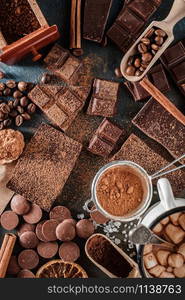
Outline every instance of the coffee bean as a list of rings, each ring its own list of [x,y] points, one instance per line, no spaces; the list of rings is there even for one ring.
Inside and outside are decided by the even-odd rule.
[[[74,56],[79,57],[83,55],[84,54],[84,50],[81,48],[76,48],[78,49],[74,49],[72,52]],[[106,47],[108,42],[107,38],[105,37],[101,43],[102,48],[103,47]]]
[[[24,112],[24,113],[20,115],[22,116],[24,120],[30,120],[31,118],[31,117],[28,113]]]
[[[13,102],[13,107],[16,108],[19,104],[19,99],[17,97]]]
[[[11,93],[11,89],[9,88],[5,88],[3,92],[4,96],[9,96]]]
[[[130,56],[128,60],[128,61],[127,65],[130,66],[132,65],[134,61],[134,57],[132,56]]]
[[[5,73],[1,71],[0,72],[0,79],[3,79],[5,77]]]
[[[19,91],[17,90],[13,93],[13,97],[16,98],[20,98],[24,95]]]
[[[11,89],[15,88],[16,86],[16,82],[13,80],[9,80],[6,82],[6,86]]]
[[[1,82],[0,85],[0,91],[3,91],[5,88],[5,84]]]
[[[4,103],[0,105],[0,110],[5,114],[10,112],[10,107],[6,104]]]
[[[12,121],[11,119],[7,119],[3,121],[4,128],[5,127],[9,127],[11,125]]]
[[[23,107],[19,106],[16,107],[18,108],[16,108],[19,113],[22,114],[24,113],[24,111]]]
[[[142,61],[145,62],[150,62],[151,61],[153,57],[151,53],[148,52],[142,55]]]
[[[160,47],[158,45],[154,44],[152,44],[151,47],[153,50],[158,51]]]
[[[142,38],[141,41],[142,43],[146,45],[150,45],[151,41],[150,43],[150,39],[149,39],[145,37],[146,38]]]
[[[9,113],[9,117],[10,115],[13,119],[14,118],[18,115],[18,112],[15,110],[13,110]]]
[[[30,103],[27,108],[27,112],[30,114],[31,114],[35,113],[36,109],[36,108],[35,104],[31,103]]]
[[[115,71],[114,71],[117,78],[122,78],[123,76],[121,72],[120,68],[116,68]]]
[[[22,91],[26,91],[28,84],[27,83],[22,81],[23,82],[19,82],[18,85],[18,87],[19,91],[24,92]]]
[[[138,58],[136,58],[134,62],[134,66],[137,68],[139,68],[141,64],[141,60]]]
[[[8,106],[11,108],[9,109],[13,109],[13,101],[9,101],[8,104]]]
[[[153,34],[155,30],[153,29],[155,28],[150,28],[146,34],[145,35],[146,38],[150,38]]]
[[[148,49],[146,45],[142,43],[141,42],[138,46],[138,51],[143,54],[146,53],[147,53]]]
[[[4,129],[4,127],[3,122],[0,122],[0,130]]]
[[[4,119],[4,114],[1,110],[0,112],[0,121],[3,121]]]
[[[27,106],[29,102],[28,98],[24,96],[24,98],[23,96],[20,100],[20,104],[22,107],[26,107]]]
[[[43,74],[41,78],[41,82],[42,84],[46,84],[50,82],[51,78],[49,74],[45,73],[46,74]]]
[[[18,125],[18,127],[22,125],[24,120],[23,121],[23,117],[21,115],[17,115],[16,119],[15,117],[15,123],[17,127]]]
[[[161,29],[157,29],[156,31],[155,29],[155,34],[158,36],[165,37],[166,36],[166,32]]]
[[[138,77],[142,75],[143,71],[142,73],[140,70],[138,70],[135,72],[135,76],[139,76]]]
[[[156,44],[159,46],[161,46],[164,42],[164,41],[163,37],[159,36],[156,36],[155,39]]]
[[[134,76],[136,70],[135,67],[131,66],[129,66],[128,68],[127,66],[126,73],[128,76]]]

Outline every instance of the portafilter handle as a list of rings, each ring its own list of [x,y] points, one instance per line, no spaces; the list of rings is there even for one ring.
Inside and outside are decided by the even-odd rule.
[[[175,208],[176,206],[175,200],[171,185],[168,179],[166,178],[160,178],[157,183],[157,187],[159,195],[159,196],[161,203],[165,209],[167,211],[168,211]]]

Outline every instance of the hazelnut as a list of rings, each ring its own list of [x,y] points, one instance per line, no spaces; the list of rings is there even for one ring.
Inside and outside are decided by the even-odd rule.
[[[185,278],[185,264],[182,264],[184,265],[178,268],[175,268],[174,271],[175,276],[178,278]]]
[[[169,265],[168,264],[168,257],[170,254],[170,252],[165,250],[159,250],[157,253],[157,258],[160,264],[160,265],[165,266]]]
[[[158,265],[153,268],[149,270],[151,271],[149,271],[152,276],[153,274],[153,276],[158,278],[165,270],[165,267],[160,265]]]
[[[178,222],[179,216],[182,214],[178,212],[179,213],[175,213],[171,215],[170,214],[170,218],[171,222],[175,225],[178,225],[179,223]]]
[[[184,263],[184,259],[182,255],[180,254],[176,254],[175,253],[171,254],[168,258],[168,262],[169,266],[173,267],[174,268],[178,268],[182,267],[182,266]]]
[[[146,268],[149,269],[150,269],[156,266],[157,264],[158,266],[158,263],[156,259],[156,258],[153,253],[148,253],[150,254],[145,255],[143,259],[144,259],[144,263]]]
[[[168,224],[165,229],[165,231],[167,235],[170,239],[172,241],[176,244],[180,243],[184,238],[185,237],[185,233],[179,226],[175,226],[172,224]]]

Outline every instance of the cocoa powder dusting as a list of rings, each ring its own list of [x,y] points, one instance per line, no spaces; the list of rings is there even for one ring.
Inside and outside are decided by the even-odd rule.
[[[96,192],[98,200],[103,209],[112,215],[117,216],[123,216],[133,211],[138,208],[141,203],[143,199],[144,192],[143,188],[142,183],[139,177],[124,166],[116,166],[118,167],[113,167],[107,170],[100,178],[97,184]]]

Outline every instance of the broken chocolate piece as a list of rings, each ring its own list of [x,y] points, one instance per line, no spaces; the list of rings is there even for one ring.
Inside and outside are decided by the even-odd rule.
[[[134,125],[144,132],[147,135],[165,147],[174,158],[178,158],[184,154],[185,144],[185,126],[181,123],[175,118],[162,106],[156,101],[152,98],[139,112],[136,116],[132,121]]]
[[[49,211],[55,199],[61,192],[72,170],[81,151],[82,145],[57,130],[46,124],[42,124],[38,129],[27,146],[23,154],[17,163],[13,173],[12,177],[7,186],[12,190],[19,194],[23,195],[28,200],[35,203],[45,210]]]

